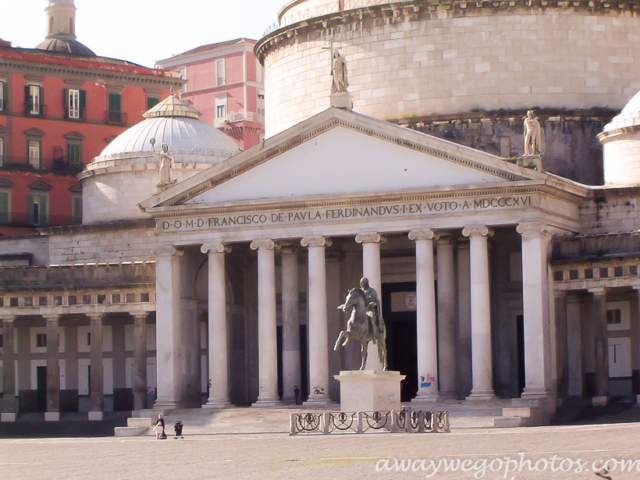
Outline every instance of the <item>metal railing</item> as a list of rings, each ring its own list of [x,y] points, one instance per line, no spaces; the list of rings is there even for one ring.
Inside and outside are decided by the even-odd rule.
[[[105,112],[105,118],[107,123],[118,124],[123,125],[127,123],[127,113],[125,112],[113,110],[109,110]]]
[[[41,103],[34,105],[34,102],[25,102],[24,107],[24,114],[31,117],[46,116],[47,114],[47,105]]]
[[[67,106],[65,106],[65,118],[71,120],[86,120],[86,108],[71,109]]]
[[[33,172],[33,171],[50,173],[67,174],[76,174],[82,171],[85,165],[84,163],[72,162],[66,158],[44,159],[39,159],[37,167],[33,165],[28,157],[9,156],[5,155],[0,157],[0,170],[11,171],[20,171]]]
[[[16,212],[10,211],[8,212],[0,212],[0,225],[6,226],[25,227],[45,227],[71,225],[81,224],[82,220],[80,216],[66,215],[43,215],[41,214],[36,218],[29,214],[24,212]]]
[[[399,411],[393,410],[385,412],[356,412],[292,413],[290,419],[290,435],[295,435],[301,433],[318,433],[327,434],[343,432],[358,433],[364,433],[371,431],[405,432],[410,433],[450,433],[449,415],[447,411],[420,411],[403,409]]]

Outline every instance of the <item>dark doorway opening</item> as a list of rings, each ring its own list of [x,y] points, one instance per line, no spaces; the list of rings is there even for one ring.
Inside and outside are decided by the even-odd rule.
[[[47,366],[37,366],[36,369],[37,391],[37,412],[46,412],[47,402]]]
[[[386,341],[388,356],[388,371],[398,371],[407,377],[401,384],[401,401],[408,402],[416,396],[418,387],[416,328],[416,317],[415,302],[416,282],[397,283],[383,284],[381,298],[383,309],[383,316],[387,332]]]
[[[524,339],[524,315],[517,315],[516,318],[517,340],[517,381],[518,395],[521,395],[525,387],[525,355],[524,348],[525,350]]]
[[[308,397],[309,393],[308,382],[308,362],[307,353],[308,349],[307,332],[307,325],[300,325],[300,353],[301,385],[299,385],[301,401],[305,401]],[[282,334],[282,326],[277,326],[277,342],[278,354],[277,358],[278,364],[278,394],[281,399],[283,396],[283,352],[282,347],[283,343]]]

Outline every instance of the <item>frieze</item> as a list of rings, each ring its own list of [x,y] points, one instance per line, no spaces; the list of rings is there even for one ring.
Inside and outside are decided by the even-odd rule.
[[[157,219],[156,228],[159,233],[197,231],[300,224],[319,222],[343,222],[373,219],[386,219],[435,215],[527,208],[537,203],[532,195],[514,195],[477,198],[449,199],[358,206],[323,207],[289,210],[269,210],[240,213],[217,214],[188,217]]]

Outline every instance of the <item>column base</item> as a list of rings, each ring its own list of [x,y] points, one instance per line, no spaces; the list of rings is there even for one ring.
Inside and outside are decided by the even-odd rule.
[[[256,408],[269,408],[282,406],[282,402],[280,401],[279,397],[275,396],[273,397],[259,397],[256,402],[251,405],[251,407]]]
[[[325,394],[326,395],[310,395],[307,401],[303,402],[303,406],[323,406],[337,404],[329,396]]]
[[[441,396],[436,392],[431,392],[419,390],[415,398],[411,399],[411,403],[435,403],[441,401]]]
[[[552,392],[550,390],[541,388],[525,388],[521,396],[522,399],[530,399],[547,398],[552,396]]]
[[[609,398],[608,396],[598,396],[596,397],[592,397],[591,399],[593,407],[594,406],[605,406],[608,404]]]
[[[60,421],[61,416],[61,412],[45,412],[44,416],[44,420],[47,421]]]
[[[499,399],[495,394],[493,390],[486,390],[482,391],[472,391],[471,394],[464,400],[471,401],[490,401]]]
[[[203,409],[221,409],[232,408],[235,406],[228,401],[215,401],[209,400],[208,402],[200,407]]]
[[[200,402],[190,401],[166,400],[167,399],[157,399],[152,408],[152,410],[170,410],[179,409],[198,408],[202,405]]]
[[[0,416],[0,421],[3,422],[15,422],[17,417],[17,413],[1,413]]]
[[[99,421],[103,420],[104,416],[104,412],[100,411],[89,411],[88,414],[88,420],[91,421]]]

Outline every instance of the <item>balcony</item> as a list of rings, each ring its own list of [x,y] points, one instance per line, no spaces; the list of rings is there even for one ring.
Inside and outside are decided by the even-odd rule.
[[[39,215],[37,219],[33,215],[23,212],[0,212],[0,225],[18,227],[45,227],[71,225],[81,224],[81,217],[69,215]]]
[[[106,123],[118,125],[127,125],[127,115],[125,112],[112,110],[105,111],[105,119]]]
[[[247,112],[246,117],[243,111],[235,111],[227,113],[224,117],[218,117],[214,119],[214,126],[217,128],[221,128],[228,124],[241,122],[246,121],[261,123],[264,123],[264,114],[253,112]]]
[[[86,120],[86,108],[72,109],[70,109],[67,105],[65,108],[65,118],[69,120],[82,121]]]
[[[41,103],[25,102],[24,107],[24,115],[31,117],[45,117],[47,114],[47,106]]]
[[[29,161],[28,157],[6,156],[0,156],[0,170],[5,171],[41,172],[44,173],[54,173],[64,175],[74,175],[82,171],[85,165],[84,163],[70,162],[67,158],[44,159],[39,159],[39,168],[34,167]]]

